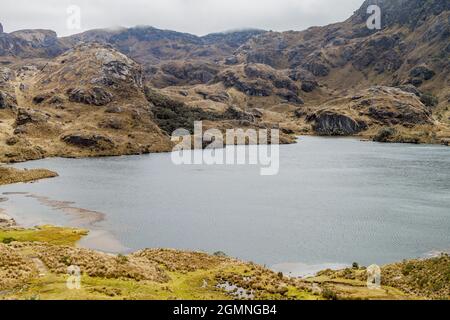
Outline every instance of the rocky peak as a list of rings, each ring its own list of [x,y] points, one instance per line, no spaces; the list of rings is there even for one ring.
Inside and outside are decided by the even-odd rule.
[[[12,32],[10,35],[27,42],[32,43],[36,47],[45,47],[55,45],[57,42],[57,35],[55,31],[49,30],[41,30],[23,30]]]
[[[4,31],[3,26],[0,22],[0,33],[3,33]]]
[[[436,16],[442,13],[442,12],[450,10],[450,1],[446,0],[365,0],[365,1],[359,10],[355,12],[355,13],[351,19],[353,23],[364,23],[368,17],[367,8],[371,5],[377,5],[381,8],[382,14],[382,21],[383,27],[389,27],[398,24],[414,28],[420,25],[431,16]]]
[[[140,65],[111,47],[95,43],[79,45],[53,60],[39,73],[38,87],[40,92],[49,93],[48,95],[36,101],[51,100],[51,96],[55,93],[68,95],[70,101],[75,102],[99,106],[106,105],[111,102],[114,98],[125,97],[138,96],[141,91],[142,85],[142,71]]]

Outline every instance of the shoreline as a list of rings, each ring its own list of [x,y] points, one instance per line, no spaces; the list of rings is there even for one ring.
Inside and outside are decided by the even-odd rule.
[[[299,144],[299,138],[304,137],[339,139],[352,139],[367,142],[387,144],[396,144],[403,145],[407,144],[414,145],[424,145],[448,147],[450,146],[450,139],[445,138],[440,141],[430,142],[411,141],[407,140],[403,141],[402,140],[396,141],[377,141],[370,135],[332,136],[314,134],[302,133],[298,135],[292,135],[292,142],[288,143],[279,143],[278,146],[285,146]],[[109,155],[105,154],[77,156],[66,155],[62,154],[36,158],[32,158],[24,160],[13,160],[5,162],[0,161],[0,169],[4,166],[12,166],[40,160],[61,158],[64,159],[91,159],[112,158],[134,156],[139,156],[157,154],[169,154],[174,151],[152,151],[154,152],[128,153],[119,154],[113,153]],[[11,183],[27,182],[31,182],[36,180],[31,180],[29,181],[21,181],[13,182]],[[191,151],[196,151],[193,147]],[[39,169],[43,171],[47,169]],[[53,172],[56,176],[58,174]],[[36,179],[43,179],[46,177]],[[2,184],[0,180],[0,187]]]

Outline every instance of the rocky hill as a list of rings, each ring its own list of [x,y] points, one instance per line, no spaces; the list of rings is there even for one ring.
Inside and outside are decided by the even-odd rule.
[[[0,112],[2,121],[0,157],[3,162],[20,161],[51,156],[72,156],[109,155],[131,154],[166,151],[170,150],[171,144],[167,135],[155,124],[149,104],[143,92],[142,70],[139,65],[124,55],[110,48],[94,44],[84,44],[76,47],[57,57],[41,67],[24,67],[15,72],[6,68],[2,68],[3,73],[10,76],[4,85],[4,102]]]

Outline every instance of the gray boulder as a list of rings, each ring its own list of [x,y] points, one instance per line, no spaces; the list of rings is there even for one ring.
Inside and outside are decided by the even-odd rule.
[[[114,143],[111,138],[102,135],[89,133],[74,133],[72,134],[67,134],[61,138],[65,143],[73,145],[79,147],[84,148],[88,148],[104,150],[113,148],[115,144]]]
[[[91,89],[84,89],[80,88],[70,89],[67,92],[70,101],[73,102],[81,103],[90,105],[101,106],[107,105],[109,103],[113,100],[113,95],[104,89],[100,87],[95,87]]]
[[[347,136],[356,134],[367,129],[367,125],[365,122],[356,120],[347,115],[341,114],[331,110],[326,110],[320,111],[308,118],[309,121],[314,121],[312,127],[315,132],[320,135],[331,136]]]

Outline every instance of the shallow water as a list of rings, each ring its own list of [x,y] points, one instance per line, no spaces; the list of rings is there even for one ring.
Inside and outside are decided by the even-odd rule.
[[[276,176],[260,176],[258,166],[175,166],[171,161],[170,154],[91,159],[48,159],[17,165],[28,168],[42,167],[57,171],[61,177],[35,183],[0,187],[0,192],[25,192],[29,194],[6,194],[8,201],[0,203],[0,207],[22,224],[30,226],[48,223],[87,227],[94,230],[91,237],[84,241],[84,245],[109,251],[128,251],[149,247],[165,247],[213,252],[222,251],[231,256],[272,266],[279,270],[301,274],[316,267],[348,265],[355,261],[364,265],[389,263],[407,258],[421,257],[433,251],[448,251],[450,247],[450,147],[383,144],[347,139],[303,137],[297,145],[281,146],[280,174]]]

